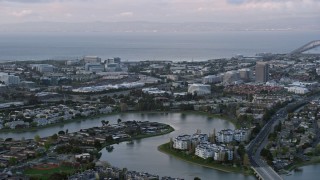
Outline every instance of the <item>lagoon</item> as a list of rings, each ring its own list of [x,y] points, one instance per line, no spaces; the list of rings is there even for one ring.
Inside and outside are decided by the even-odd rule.
[[[105,160],[114,166],[121,168],[126,168],[130,170],[142,171],[163,176],[179,177],[188,180],[192,180],[195,176],[205,180],[210,179],[221,179],[254,180],[256,177],[233,173],[228,173],[208,168],[182,161],[171,156],[158,151],[157,148],[159,145],[169,141],[169,139],[181,134],[188,134],[195,133],[198,128],[204,133],[208,133],[213,132],[214,127],[218,131],[222,129],[229,128],[233,129],[234,125],[229,121],[219,118],[209,117],[203,114],[193,113],[184,113],[176,112],[168,113],[157,112],[153,113],[124,113],[107,115],[103,117],[91,118],[84,120],[75,122],[71,122],[67,124],[54,126],[38,130],[18,133],[16,132],[12,132],[0,133],[0,138],[6,138],[11,137],[15,139],[27,138],[34,138],[34,136],[38,134],[42,137],[51,135],[59,131],[68,129],[69,132],[74,132],[79,130],[96,126],[101,126],[101,120],[107,120],[111,123],[117,123],[117,119],[119,118],[123,121],[131,120],[144,121],[153,121],[168,124],[176,130],[165,135],[143,139],[135,140],[131,143],[124,142],[119,144],[115,144],[112,153],[104,149],[103,148],[101,160]],[[288,176],[283,176],[283,178],[287,180],[294,179],[316,179],[320,166],[319,164],[302,167],[303,171],[299,172],[292,172],[292,175]]]
[[[199,177],[202,179],[236,179],[241,180],[250,179],[256,179],[252,176],[245,176],[241,174],[233,173],[228,173],[216,170],[185,162],[158,151],[157,148],[159,145],[169,141],[169,139],[177,136],[181,134],[190,134],[195,133],[198,128],[204,133],[208,134],[213,131],[214,127],[218,131],[227,128],[233,129],[234,125],[228,121],[218,118],[210,118],[205,115],[188,113],[147,113],[143,114],[139,113],[123,114],[122,119],[127,120],[131,119],[149,121],[155,121],[171,125],[175,130],[175,131],[165,135],[139,140],[135,140],[133,144],[129,144],[124,142],[114,146],[114,151],[110,153],[107,150],[103,149],[101,159],[107,161],[117,167],[131,169],[129,170],[143,171],[162,176],[180,177],[186,179],[192,179],[195,177]]]

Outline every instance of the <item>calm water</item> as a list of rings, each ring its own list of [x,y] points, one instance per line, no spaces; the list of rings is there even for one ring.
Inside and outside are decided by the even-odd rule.
[[[319,179],[319,175],[320,164],[316,164],[314,165],[310,165],[302,167],[301,166],[302,171],[298,172],[292,172],[293,174],[289,176],[281,176],[286,180],[302,180],[300,179],[307,180],[315,180]]]
[[[185,115],[185,116],[179,113],[171,113],[167,114],[147,114],[143,115],[139,114],[128,114],[124,116],[124,119],[137,119],[161,122],[168,124],[175,128],[175,131],[166,135],[134,141],[134,144],[128,144],[125,142],[114,146],[114,151],[109,154],[106,150],[102,150],[102,159],[105,160],[118,167],[124,167],[139,171],[145,171],[163,176],[168,175],[174,177],[181,177],[187,179],[192,179],[197,176],[203,179],[246,179],[254,179],[254,177],[247,177],[240,174],[228,173],[202,167],[181,161],[163,153],[157,151],[157,147],[161,144],[168,142],[170,138],[182,134],[188,134],[195,133],[196,129],[200,129],[204,133],[208,133],[213,132],[214,127],[218,131],[225,128],[235,128],[232,124],[225,120],[209,118],[207,116],[190,114]]]
[[[194,133],[198,129],[202,130],[203,133],[208,133],[212,132],[214,127],[218,131],[225,128],[234,128],[233,124],[225,120],[214,118],[208,118],[207,116],[194,114],[168,113],[126,113],[91,119],[78,122],[74,122],[61,126],[52,127],[31,132],[17,133],[1,133],[0,136],[2,138],[12,137],[16,139],[27,138],[33,138],[37,133],[42,137],[51,135],[59,131],[68,129],[71,132],[78,131],[83,128],[87,128],[101,125],[101,120],[108,120],[112,123],[116,123],[118,118],[120,118],[124,121],[129,120],[154,121],[168,124],[175,128],[175,131],[169,134],[140,140],[135,140],[133,144],[128,144],[125,142],[115,145],[113,152],[110,153],[103,149],[101,159],[109,162],[113,165],[122,168],[127,168],[131,170],[144,171],[163,176],[167,175],[175,177],[181,177],[189,180],[197,176],[204,180],[219,179],[255,180],[254,176],[246,176],[239,174],[231,173],[227,173],[199,166],[182,161],[160,152],[157,150],[157,146],[169,141],[170,137],[174,137],[180,134],[189,134]],[[285,179],[300,179],[303,175],[303,179],[317,179],[319,168],[320,170],[320,165],[305,166],[302,172],[296,172],[290,176],[284,176]]]
[[[222,57],[231,57],[240,54],[251,56],[262,52],[285,53],[289,52],[303,45],[312,40],[320,39],[320,31],[302,32],[292,32],[288,31],[272,32],[244,32],[222,32],[200,33],[67,33],[63,34],[59,33],[28,33],[30,34],[16,33],[12,34],[8,33],[0,33],[0,61],[9,60],[34,60],[53,59],[76,58],[85,55],[96,55],[105,58],[119,56],[125,61],[140,60],[185,60],[189,61],[194,60],[205,60]]]
[[[182,177],[188,179],[193,179],[196,175],[204,179],[216,179],[220,178],[225,179],[229,179],[236,178],[240,180],[244,180],[248,179],[253,180],[255,177],[247,177],[240,174],[227,173],[187,163],[169,156],[158,151],[157,146],[168,141],[170,137],[174,137],[180,134],[186,133],[190,134],[196,132],[197,129],[201,129],[203,133],[208,133],[212,132],[214,127],[218,131],[225,128],[234,128],[233,124],[221,119],[213,119],[203,115],[172,113],[149,113],[145,114],[137,113],[129,113],[127,114],[111,115],[103,118],[99,118],[78,122],[73,122],[64,126],[52,127],[32,132],[18,133],[4,133],[0,134],[2,138],[12,137],[19,139],[23,137],[28,138],[32,138],[38,133],[41,137],[51,135],[61,130],[69,129],[69,132],[77,131],[82,128],[87,128],[95,126],[100,126],[103,119],[108,120],[112,123],[116,123],[117,119],[120,118],[124,121],[127,120],[155,121],[170,124],[176,131],[166,135],[150,138],[134,141],[134,145],[129,145],[125,142],[114,146],[113,152],[109,153],[105,150],[102,150],[102,160],[106,160],[115,166],[123,168],[125,167],[131,170],[145,171],[163,176],[166,175],[177,177]]]

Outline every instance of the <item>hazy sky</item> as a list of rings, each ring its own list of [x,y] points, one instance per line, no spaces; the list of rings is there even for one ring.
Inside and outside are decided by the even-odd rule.
[[[269,20],[270,21],[279,21],[279,19],[283,21],[300,21],[305,19],[311,23],[320,23],[320,0],[0,0],[0,24],[24,22],[37,21],[79,22],[106,21],[135,21],[170,22],[252,22]]]

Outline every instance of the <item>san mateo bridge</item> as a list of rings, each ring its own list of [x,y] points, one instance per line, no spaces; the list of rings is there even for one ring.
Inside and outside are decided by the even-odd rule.
[[[308,43],[297,49],[296,49],[288,54],[289,55],[301,54],[302,53],[315,48],[320,46],[320,40],[316,40],[312,41]]]

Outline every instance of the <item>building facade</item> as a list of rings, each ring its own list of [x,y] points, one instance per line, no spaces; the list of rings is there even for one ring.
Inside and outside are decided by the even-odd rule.
[[[269,64],[268,64],[264,62],[257,62],[255,69],[255,78],[256,82],[264,83],[268,81],[269,79]]]

